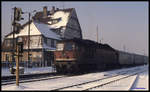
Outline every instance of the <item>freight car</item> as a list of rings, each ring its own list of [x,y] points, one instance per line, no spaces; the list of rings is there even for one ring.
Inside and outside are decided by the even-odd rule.
[[[136,64],[140,64],[138,65],[144,64],[142,59],[141,58],[143,58],[142,56],[140,57],[134,54],[132,54],[116,50],[108,45],[109,44],[103,44],[95,42],[90,40],[86,40],[80,39],[74,38],[76,39],[61,40],[61,41],[57,43],[57,49],[58,50],[54,51],[54,64],[58,73],[77,73],[86,72],[97,71],[101,71],[110,69],[119,68],[126,66],[132,66]],[[140,58],[140,59],[140,60],[136,60]],[[137,63],[138,62],[140,63]]]
[[[118,56],[119,54],[118,59],[120,61],[118,61],[121,67],[128,67],[140,65],[147,64],[148,60],[148,57],[143,55],[139,55],[137,54],[131,53],[120,51],[118,51]]]

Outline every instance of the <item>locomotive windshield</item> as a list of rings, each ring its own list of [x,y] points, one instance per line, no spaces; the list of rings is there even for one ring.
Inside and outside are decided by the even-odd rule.
[[[57,45],[57,49],[58,51],[67,50],[73,50],[75,46],[74,45],[73,43],[67,42],[65,43],[58,43]]]
[[[57,50],[63,50],[64,48],[64,43],[58,43],[57,46]]]
[[[74,44],[69,42],[65,43],[64,51],[65,50],[73,50],[74,46]]]

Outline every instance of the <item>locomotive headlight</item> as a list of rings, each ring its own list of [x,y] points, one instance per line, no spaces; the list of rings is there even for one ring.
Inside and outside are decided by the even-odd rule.
[[[67,53],[62,53],[62,54],[64,58],[68,58],[70,57],[65,54]]]
[[[63,52],[62,54],[64,58],[66,55],[67,54]]]
[[[65,57],[68,59],[69,57],[70,56]]]

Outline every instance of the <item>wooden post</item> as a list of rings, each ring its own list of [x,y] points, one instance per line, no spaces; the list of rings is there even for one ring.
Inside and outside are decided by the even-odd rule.
[[[16,67],[16,85],[19,86],[19,46],[17,44],[17,54]]]
[[[27,61],[28,65],[27,67],[30,66],[30,16],[31,14],[29,12],[29,21],[28,34],[28,63]]]
[[[14,7],[14,15],[13,28],[13,44],[12,55],[12,64],[11,62],[12,66],[11,64],[11,69],[13,67],[13,63],[12,65],[13,62],[15,62],[15,40],[14,42],[15,38],[15,32],[16,28],[15,30],[16,26],[16,18],[15,20],[16,13],[16,9],[18,8]]]

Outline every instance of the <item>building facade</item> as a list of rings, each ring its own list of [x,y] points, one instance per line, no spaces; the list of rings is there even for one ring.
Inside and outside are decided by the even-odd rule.
[[[13,40],[13,32],[12,32],[5,36],[4,40],[2,44],[2,48],[1,57],[2,55],[1,61],[3,62],[2,65],[5,66],[9,66],[10,61],[11,62],[14,62],[12,58],[13,56],[13,48],[16,47],[16,39],[21,38],[23,41],[23,50],[22,57],[20,57],[20,64],[24,66],[29,66],[29,65],[37,67],[42,66],[49,66],[52,64],[53,58],[53,51],[57,50],[56,49],[56,44],[58,40],[67,39],[77,38],[81,38],[82,40],[82,33],[80,25],[77,17],[76,12],[74,8],[64,9],[55,9],[55,7],[51,7],[53,8],[49,11],[47,11],[47,7],[45,7],[44,6],[43,11],[38,12],[32,17],[32,21],[29,22],[29,21],[23,25],[23,29],[19,30],[19,33],[14,33],[14,41]],[[29,25],[30,27],[30,33],[28,33],[29,31]],[[15,60],[17,59],[15,56]],[[13,42],[14,43],[14,47],[13,44]],[[29,40],[30,38],[30,42]]]

